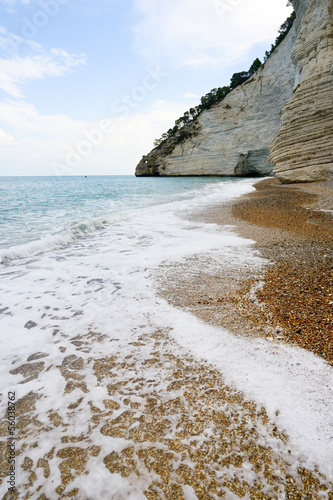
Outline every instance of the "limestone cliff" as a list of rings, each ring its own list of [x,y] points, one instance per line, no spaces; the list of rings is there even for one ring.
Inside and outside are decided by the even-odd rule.
[[[322,180],[333,174],[333,0],[292,0],[296,15],[296,21],[287,36],[264,64],[251,78],[228,94],[220,103],[201,113],[194,123],[190,124],[185,131],[185,139],[176,135],[160,147],[156,148],[141,160],[136,169],[136,175],[164,175],[168,176],[195,175],[268,175],[274,172],[281,182],[298,182]]]
[[[292,0],[297,15],[296,24],[297,38],[291,54],[293,64],[296,69],[294,93],[288,103],[283,109],[282,115],[281,130],[273,142],[271,149],[270,161],[275,165],[274,173],[283,182],[298,182],[322,180],[333,174],[333,0]]]
[[[219,175],[223,176],[248,175],[270,175],[274,167],[268,160],[270,145],[280,129],[281,110],[292,94],[295,77],[295,69],[291,62],[291,53],[296,35],[293,27],[288,35],[267,61],[251,78],[228,94],[220,103],[201,113],[196,121],[188,127],[186,139],[177,144],[177,137],[168,142],[163,148],[155,149],[142,159],[136,169],[136,176],[149,175],[181,176],[196,175]]]

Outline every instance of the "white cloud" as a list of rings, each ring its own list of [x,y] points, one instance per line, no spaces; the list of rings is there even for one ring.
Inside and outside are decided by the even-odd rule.
[[[286,18],[291,9],[286,7],[286,0],[270,0],[268,9],[266,0],[199,0],[134,0],[135,6],[139,19],[134,29],[135,37],[135,47],[138,52],[150,59],[166,62],[170,66],[178,67],[182,66],[208,68],[218,64],[224,66],[248,53],[255,44],[272,39],[278,28]]]
[[[154,103],[146,113],[138,113],[130,116],[114,118],[110,120],[112,128],[110,133],[104,134],[100,144],[90,148],[92,152],[85,157],[81,157],[82,161],[78,166],[71,169],[68,169],[68,152],[80,152],[83,143],[87,144],[87,135],[92,136],[96,131],[101,129],[101,121],[88,124],[61,150],[55,159],[57,165],[63,167],[63,172],[69,174],[76,174],[82,172],[84,167],[88,173],[122,174],[133,174],[136,166],[144,154],[148,153],[153,147],[154,140],[158,138],[173,125],[175,118],[183,113],[183,104],[168,102],[160,100]],[[99,172],[95,171],[97,165]],[[55,162],[51,161],[54,167]]]
[[[13,136],[0,129],[0,146],[16,145],[14,144],[16,144]]]
[[[6,6],[10,6],[11,7],[18,3],[23,4],[29,4],[30,2],[30,0],[0,0],[0,5],[2,4]]]
[[[45,136],[56,137],[63,135],[72,134],[78,131],[86,125],[86,122],[73,120],[64,114],[52,115],[39,115],[35,107],[31,104],[26,103],[22,101],[14,101],[8,100],[0,103],[0,120],[8,126],[13,128],[22,135],[33,134],[45,138]]]
[[[0,119],[7,130],[15,129],[15,141],[19,146],[6,153],[6,160],[4,164],[10,166],[10,172],[14,175],[24,175],[27,171],[32,175],[54,175],[60,171],[53,165],[63,165],[63,172],[68,174],[93,173],[133,173],[136,165],[144,154],[148,153],[153,146],[153,141],[160,137],[162,133],[173,125],[175,119],[183,113],[183,104],[163,101],[158,101],[145,113],[139,113],[128,116],[122,116],[110,119],[112,126],[112,131],[108,134],[103,133],[98,143],[90,146],[91,152],[87,155],[83,155],[77,167],[68,168],[67,159],[69,152],[80,152],[83,143],[87,144],[87,136],[94,140],[94,134],[101,129],[101,121],[88,122],[82,121],[76,121],[64,114],[54,115],[40,115],[32,105],[23,102],[7,101],[0,104]],[[2,175],[7,173],[1,170]]]
[[[23,98],[23,93],[22,86],[27,82],[48,77],[57,76],[62,76],[74,69],[82,66],[85,62],[85,58],[83,54],[77,55],[70,54],[64,50],[52,48],[48,49],[33,41],[14,35],[8,33],[4,28],[0,28],[0,48],[4,54],[0,59],[0,88],[9,95],[16,98]]]
[[[0,6],[3,5],[6,12],[13,14],[17,12],[16,6],[19,4],[28,5],[30,2],[30,0],[0,0]]]
[[[175,103],[167,102],[163,100],[159,100],[154,103],[146,113],[138,113],[128,117],[122,117],[112,120],[114,127],[114,132],[106,139],[106,144],[110,146],[134,146],[141,150],[146,144],[149,149],[142,152],[147,154],[153,145],[153,141],[161,136],[161,134],[174,125],[175,119],[182,115],[184,111],[184,105],[180,103]]]
[[[193,93],[192,93],[189,92],[184,94],[181,96],[187,99],[198,99],[201,97]]]

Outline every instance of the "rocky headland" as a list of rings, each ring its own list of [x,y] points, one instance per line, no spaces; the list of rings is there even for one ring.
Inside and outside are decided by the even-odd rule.
[[[286,37],[268,59],[253,75],[227,95],[223,100],[200,113],[198,117],[186,125],[185,129],[165,141],[142,158],[136,169],[136,176],[188,176],[192,175],[231,176],[265,176],[274,174],[282,183],[317,181],[326,180],[333,171],[333,0],[292,0],[296,15],[296,21]]]
[[[271,146],[270,160],[275,166],[275,175],[283,182],[321,181],[326,179],[329,174],[333,174],[333,0],[294,0],[293,3],[297,12],[296,25],[297,37],[291,55],[293,66],[296,70],[293,94],[282,111],[281,129]]]

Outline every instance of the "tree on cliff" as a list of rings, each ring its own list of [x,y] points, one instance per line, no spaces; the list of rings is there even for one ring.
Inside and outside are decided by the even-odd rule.
[[[241,71],[243,72],[233,74],[233,75],[230,82],[230,87],[232,90],[246,81],[249,77],[249,72],[245,71]]]
[[[260,59],[256,58],[253,62],[248,71],[243,71],[238,73],[234,73],[231,78],[230,85],[213,89],[200,99],[200,104],[194,108],[192,108],[184,113],[184,115],[175,121],[175,126],[163,134],[161,138],[154,141],[154,144],[157,148],[165,144],[168,138],[176,136],[176,140],[174,141],[175,145],[188,136],[186,129],[191,123],[195,121],[202,112],[209,109],[214,105],[223,100],[227,94],[250,78],[262,65]],[[287,35],[293,25],[296,15],[294,11],[281,26],[278,32],[279,34],[275,41],[275,44],[272,44],[270,51],[266,51],[264,61],[265,62]]]
[[[279,30],[278,29],[279,34],[275,41],[275,44],[272,44],[271,47],[270,51],[266,51],[265,54],[265,61],[266,61],[288,34],[293,25],[294,21],[296,18],[296,14],[294,11],[286,20],[281,26]]]
[[[248,72],[251,77],[259,68],[260,68],[262,64],[259,58],[256,58],[254,62],[252,64]]]

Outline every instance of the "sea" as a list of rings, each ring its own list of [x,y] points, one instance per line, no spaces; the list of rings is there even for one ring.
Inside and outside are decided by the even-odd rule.
[[[39,395],[30,410],[25,407],[25,419],[38,419],[31,434],[24,434],[23,442],[30,459],[36,463],[60,443],[62,436],[88,436],[105,454],[125,448],[122,439],[106,439],[90,421],[92,408],[101,408],[108,397],[107,384],[103,384],[93,369],[97,360],[118,358],[122,383],[134,384],[132,375],[124,367],[128,358],[137,359],[138,366],[145,366],[144,356],[151,357],[139,339],[167,331],[175,342],[165,349],[182,349],[198,359],[204,359],[219,369],[229,384],[266,409],[270,417],[289,434],[290,441],[301,457],[317,464],[332,477],[332,410],[325,402],[332,397],[333,376],[324,362],[310,353],[260,339],[237,338],[224,329],[203,323],[188,312],[171,305],[160,296],[155,278],[157,270],[194,258],[200,273],[200,258],[211,266],[210,273],[221,267],[260,269],[267,264],[255,248],[253,241],[241,238],[234,227],[204,222],[192,215],[253,191],[258,179],[209,177],[169,178],[136,178],[132,176],[77,176],[73,177],[0,177],[0,418],[5,414],[10,394],[17,401],[31,401],[32,394]],[[102,462],[92,456],[90,468],[85,480],[77,479],[83,498],[143,499],[145,486],[111,475]],[[47,481],[39,474],[34,487],[25,487],[34,498],[43,493],[49,498],[59,498],[53,493],[60,481],[56,455],[53,460],[58,473],[53,472]],[[17,487],[30,483],[23,452],[17,459],[20,472]],[[165,366],[158,374],[151,371],[150,378],[163,386]],[[79,373],[70,383],[66,378],[72,362]],[[0,484],[0,496],[6,492],[5,484]],[[49,427],[51,416],[59,424]]]
[[[237,196],[248,190],[252,183],[239,178],[208,178],[199,177],[179,178],[142,178],[138,179],[133,176],[103,176],[59,177],[0,177],[0,263],[4,264],[17,259],[43,254],[83,241],[87,238],[96,238],[96,245],[100,236],[109,233],[111,239],[121,226],[137,219],[145,220],[151,226],[146,228],[139,224],[137,238],[155,240],[154,227],[158,232],[161,228],[157,221],[160,214],[170,212],[170,221],[176,209],[185,210],[196,204],[206,204],[212,201]],[[128,237],[134,241],[135,235],[125,231]],[[124,240],[123,244],[128,246],[128,240]],[[152,217],[149,223],[149,213]]]

